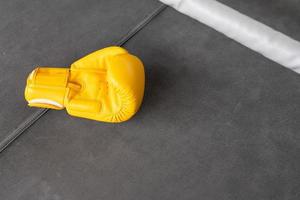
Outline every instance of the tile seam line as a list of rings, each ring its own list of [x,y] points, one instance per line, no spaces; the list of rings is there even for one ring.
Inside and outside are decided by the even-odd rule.
[[[3,139],[0,143],[0,154],[23,133],[30,127],[35,123],[45,114],[46,114],[49,109],[39,109],[39,110],[35,112],[35,113],[28,117],[22,122]],[[166,8],[168,7],[167,5],[163,4],[159,5],[154,11],[150,13],[142,20],[125,34],[117,43],[114,44],[117,46],[122,46],[133,37],[148,24]]]

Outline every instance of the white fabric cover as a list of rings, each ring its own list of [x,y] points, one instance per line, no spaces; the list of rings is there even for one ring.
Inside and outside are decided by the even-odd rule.
[[[297,41],[265,25],[249,17],[244,15],[233,9],[215,0],[162,0],[160,1],[171,6],[177,10],[207,25],[231,38],[270,59],[300,74],[300,43]]]

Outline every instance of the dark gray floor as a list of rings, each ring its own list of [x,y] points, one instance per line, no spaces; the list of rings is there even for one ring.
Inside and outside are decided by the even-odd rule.
[[[300,76],[270,61],[203,25],[168,8],[141,31],[126,43],[125,47],[143,60],[146,68],[147,84],[144,102],[141,111],[131,120],[121,124],[107,124],[68,116],[64,111],[50,111],[29,129],[0,155],[0,196],[4,199],[131,199],[214,199],[247,199],[298,200],[300,196],[300,139],[299,135],[300,101]],[[83,46],[88,50],[80,49],[78,41],[67,49],[80,53],[95,49],[97,45],[92,38],[88,38],[89,43]],[[293,12],[282,11],[271,17],[283,25],[286,18],[292,19]],[[300,3],[290,0],[281,9],[291,8],[300,10]],[[268,8],[268,4],[282,1],[256,1],[256,6]],[[250,10],[254,18],[264,17],[266,21],[273,22],[271,18]],[[39,52],[38,59],[53,64],[56,60],[45,58]],[[300,32],[295,32],[286,25],[286,33],[290,32],[299,37]],[[238,4],[232,0],[227,2],[233,6]],[[246,8],[252,4],[244,0]],[[19,82],[15,87],[21,87]],[[67,48],[62,44],[62,49]]]

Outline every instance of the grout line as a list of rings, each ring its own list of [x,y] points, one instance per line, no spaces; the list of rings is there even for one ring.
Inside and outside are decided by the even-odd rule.
[[[41,118],[49,109],[39,109],[39,110],[25,120],[4,139],[4,140],[0,142],[0,153],[3,151],[13,142],[26,130]],[[168,5],[162,4],[160,6],[151,13],[144,19],[133,28],[115,44],[118,46],[122,46],[141,30],[153,19],[161,13],[167,6]]]
[[[149,22],[163,11],[167,6],[168,5],[163,4],[161,5],[151,13],[143,20],[127,33],[124,37],[120,39],[117,43],[118,46],[122,46],[136,34],[146,26]]]
[[[2,141],[0,143],[0,153],[4,150],[15,140],[26,130],[33,124],[49,110],[47,109],[40,109],[32,115],[30,116],[25,120],[15,129]]]

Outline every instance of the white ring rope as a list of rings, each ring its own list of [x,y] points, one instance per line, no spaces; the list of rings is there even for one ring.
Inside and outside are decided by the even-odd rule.
[[[297,41],[253,19],[215,0],[159,0],[171,6],[180,12],[189,16],[199,21],[224,34],[230,38],[276,62],[300,74],[300,42]]]

